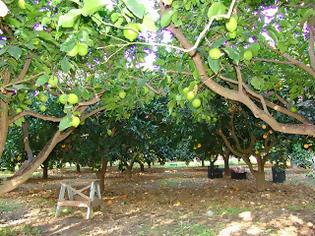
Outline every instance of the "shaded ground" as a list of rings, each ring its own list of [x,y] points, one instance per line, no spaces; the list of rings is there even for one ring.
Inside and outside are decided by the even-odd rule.
[[[55,207],[61,179],[66,179],[73,182],[74,187],[84,186],[93,175],[89,173],[78,174],[71,172],[55,172],[50,180],[33,179],[15,191],[0,199],[0,235],[118,235],[213,235],[281,235],[285,236],[298,235],[315,235],[315,212],[314,181],[308,179],[302,171],[289,171],[287,184],[270,184],[268,191],[256,193],[252,179],[239,181],[228,179],[219,179],[211,180],[206,177],[206,168],[190,168],[162,169],[147,170],[144,174],[140,173],[135,174],[131,180],[113,169],[106,175],[106,191],[101,210],[96,212],[92,220],[88,221],[83,219],[85,214],[84,210],[72,209],[65,209],[61,217],[54,219]],[[268,172],[267,179],[272,178]]]

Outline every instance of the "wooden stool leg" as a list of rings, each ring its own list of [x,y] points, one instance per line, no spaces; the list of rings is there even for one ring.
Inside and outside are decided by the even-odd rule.
[[[65,191],[66,189],[63,183],[61,186],[59,197],[58,201],[59,200],[64,200],[65,195]],[[61,206],[57,205],[59,204],[57,202],[56,214],[55,212],[55,217],[58,217],[60,215],[61,211]]]
[[[93,211],[92,207],[90,205],[87,209],[87,213],[86,218],[88,220],[92,217]]]

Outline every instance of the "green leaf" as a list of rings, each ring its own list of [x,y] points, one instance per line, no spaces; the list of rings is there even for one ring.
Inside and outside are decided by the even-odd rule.
[[[85,16],[93,15],[96,12],[100,10],[105,6],[107,1],[105,0],[84,0],[84,5],[82,9],[82,15]]]
[[[64,28],[72,28],[74,26],[75,22],[79,17],[82,13],[83,12],[79,9],[73,9],[64,15],[60,16],[58,23],[58,26],[62,26]]]
[[[38,33],[38,37],[44,40],[45,41],[52,43],[55,45],[58,45],[56,41],[51,35],[51,34],[45,31],[39,31]]]
[[[227,8],[223,3],[219,2],[216,2],[212,4],[208,11],[208,15],[207,13],[209,19],[212,18],[216,18],[216,16],[221,15],[226,13],[227,9]]]
[[[120,18],[121,14],[119,13],[113,13],[113,15],[112,13],[110,17],[112,22],[113,23],[114,23]]]
[[[146,30],[148,31],[155,32],[157,31],[157,28],[154,21],[151,16],[152,15],[147,15],[145,16],[144,16],[142,25],[140,26],[142,27]]]
[[[68,57],[64,57],[60,62],[60,65],[63,72],[68,73],[70,72],[72,66],[68,59],[66,58]]]
[[[208,62],[209,66],[214,73],[218,73],[218,72],[220,69],[220,60],[216,60],[212,59],[209,57],[208,58]]]
[[[222,37],[218,39],[210,46],[213,48],[218,48],[222,46],[226,40],[226,38],[224,37]]]
[[[67,116],[63,118],[62,119],[59,124],[59,131],[62,131],[72,126],[71,121],[71,119]]]
[[[127,7],[134,15],[140,19],[142,19],[144,17],[145,13],[145,6],[140,2],[142,1],[136,0],[126,0],[125,3]]]
[[[35,85],[38,87],[43,85],[47,83],[49,79],[50,78],[46,75],[41,75],[36,81]]]
[[[20,47],[16,46],[10,46],[7,51],[10,55],[11,56],[15,58],[17,60],[21,57],[22,53],[22,49]]]
[[[172,15],[174,14],[174,11],[170,10],[168,11],[166,11],[163,15],[161,19],[161,22],[160,23],[162,28],[166,27],[170,24],[172,19]]]
[[[224,48],[223,50],[226,52],[230,59],[231,59],[237,64],[239,63],[241,56],[240,54],[236,49],[232,48]]]
[[[258,90],[261,90],[263,88],[264,82],[263,80],[258,78],[259,77],[253,77],[250,82],[253,87]]]
[[[260,49],[260,45],[258,43],[254,43],[250,45],[248,49],[250,49],[252,52],[254,57],[258,56],[259,51]]]

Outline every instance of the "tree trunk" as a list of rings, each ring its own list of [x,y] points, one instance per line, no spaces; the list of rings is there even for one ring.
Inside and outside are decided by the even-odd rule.
[[[97,178],[100,180],[100,186],[101,194],[105,193],[104,192],[105,186],[105,176],[107,168],[108,163],[107,159],[102,159],[101,169],[98,171],[96,173]]]
[[[151,168],[151,162],[146,163],[148,164],[148,168]]]
[[[30,146],[29,137],[29,125],[27,121],[25,121],[22,125],[23,141],[24,145],[24,149],[27,155],[27,159],[29,162],[33,160],[33,154],[32,150]]]
[[[264,171],[260,172],[262,171],[257,171],[254,175],[256,182],[256,187],[258,191],[264,191],[266,187],[265,174],[265,172]]]
[[[81,171],[80,164],[76,164],[76,169],[77,173],[81,173]]]
[[[38,155],[30,162],[27,161],[23,163],[19,172],[19,174],[15,174],[11,179],[4,182],[0,185],[0,196],[13,190],[18,186],[26,181],[32,176],[33,172],[37,170],[40,165],[47,159],[49,155],[57,144],[61,141],[67,138],[73,131],[73,129],[69,129],[68,131],[64,132],[57,131],[54,135],[44,147]]]
[[[202,167],[206,166],[205,165],[204,158],[201,159]]]
[[[293,169],[297,169],[297,164],[292,160],[290,160],[290,167]]]
[[[140,168],[140,172],[144,172],[145,170],[144,164],[141,162],[139,162]]]
[[[42,166],[43,172],[43,179],[48,179],[48,171],[49,163],[49,159],[46,159],[43,163],[43,168]]]
[[[9,114],[8,116],[9,108],[9,104],[5,101],[1,99],[0,100],[0,157],[2,156],[4,149],[6,141],[9,128]],[[10,73],[6,70],[2,73],[2,77],[3,85],[6,85],[8,82],[9,84],[10,77]]]
[[[229,165],[229,155],[224,156],[226,155],[223,156],[224,162],[224,176],[229,177],[227,176],[231,176],[231,173]]]
[[[258,191],[264,191],[266,186],[265,176],[264,167],[265,164],[263,158],[259,156],[256,156],[257,164],[257,172],[256,170],[253,174],[256,180],[256,186]]]
[[[127,162],[126,167],[126,172],[128,177],[131,178],[132,176],[133,162],[131,162],[129,166]]]

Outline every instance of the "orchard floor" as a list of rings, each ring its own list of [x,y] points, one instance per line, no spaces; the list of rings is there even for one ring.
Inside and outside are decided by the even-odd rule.
[[[91,221],[84,220],[85,211],[76,209],[66,209],[58,219],[54,217],[55,207],[61,180],[66,179],[73,182],[73,186],[77,187],[85,185],[92,174],[86,170],[80,174],[70,171],[57,172],[51,173],[50,180],[32,179],[15,191],[0,199],[0,236],[11,235],[67,235],[120,235],[124,236],[133,235],[200,235],[208,236],[217,235],[238,235],[242,236],[251,235],[280,235],[284,236],[303,235],[310,236],[315,235],[315,183],[306,177],[302,170],[288,170],[287,176],[289,180],[284,184],[270,184],[267,191],[256,193],[252,178],[245,180],[218,179],[212,180],[208,179],[206,168],[178,168],[174,169],[152,168],[143,173],[135,173],[131,179],[111,168],[106,177],[106,190],[101,210],[94,212],[94,217]],[[268,172],[267,179],[272,178]]]

